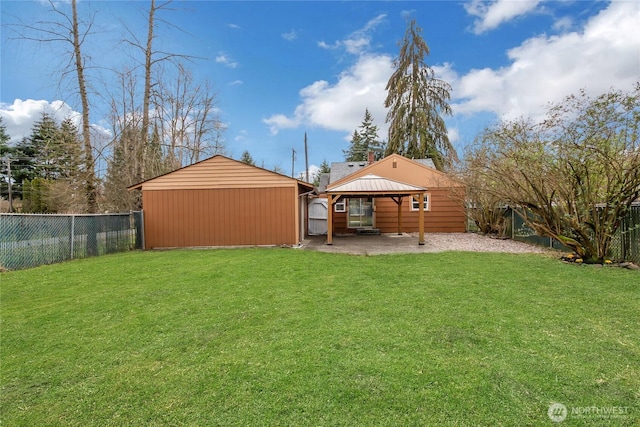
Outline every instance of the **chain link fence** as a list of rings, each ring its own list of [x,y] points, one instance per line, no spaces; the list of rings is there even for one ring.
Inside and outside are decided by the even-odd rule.
[[[0,214],[0,269],[17,270],[74,259],[139,249],[143,249],[143,211],[129,212],[131,213],[88,215],[33,214]]]
[[[629,214],[625,217],[621,226],[613,237],[609,256],[612,260],[631,261],[640,265],[640,203],[634,203]],[[528,227],[524,222],[524,220],[511,209],[507,209],[505,215],[507,218],[507,228],[506,235],[516,240],[566,251],[572,251],[555,239],[537,235],[534,230]]]

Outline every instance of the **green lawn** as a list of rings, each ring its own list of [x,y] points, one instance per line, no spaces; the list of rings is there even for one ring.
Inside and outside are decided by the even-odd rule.
[[[636,425],[640,420],[640,273],[623,269],[568,265],[544,256],[465,253],[422,254],[363,257],[285,249],[240,249],[137,252],[113,255],[0,274],[1,332],[1,423],[6,426],[175,425],[304,425],[321,426],[388,425],[523,426],[554,425],[547,414],[550,403],[562,402],[570,411],[564,425]],[[583,413],[588,408],[619,408],[615,418]]]

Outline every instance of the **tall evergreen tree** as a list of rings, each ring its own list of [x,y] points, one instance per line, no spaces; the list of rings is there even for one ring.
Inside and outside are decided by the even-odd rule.
[[[242,162],[249,165],[254,166],[255,166],[255,162],[248,150],[245,150],[242,154],[240,160]]]
[[[40,120],[34,123],[29,139],[31,147],[33,151],[35,175],[45,179],[54,179],[58,177],[61,172],[57,157],[61,151],[60,142],[60,135],[58,126],[52,116],[43,111]]]
[[[433,69],[425,61],[425,57],[429,55],[429,48],[421,35],[422,29],[416,25],[416,20],[409,20],[404,37],[400,44],[400,53],[394,64],[395,69],[386,86],[388,93],[384,105],[389,109],[386,121],[390,124],[388,143],[386,154],[397,153],[414,158],[431,158],[439,171],[457,159],[457,153],[448,138],[446,125],[442,116],[451,114],[449,103],[451,87],[446,81],[435,78]]]
[[[363,120],[359,128],[354,131],[350,144],[349,149],[343,151],[345,157],[345,161],[367,161],[369,152],[374,152],[376,159],[380,159],[384,155],[383,143],[379,140],[378,131],[378,126],[373,124],[373,117],[367,108]]]
[[[60,177],[74,181],[80,185],[83,180],[82,176],[84,163],[82,142],[79,137],[79,131],[77,127],[70,118],[66,118],[61,124],[59,128],[59,140],[56,147],[58,151],[56,154],[60,172]]]
[[[70,118],[65,118],[59,127],[56,142],[53,147],[51,157],[56,166],[54,168],[56,173],[46,187],[46,194],[44,194],[44,201],[48,210],[54,212],[86,212],[88,208],[84,190],[86,179],[86,173],[84,169],[83,144],[77,127]]]
[[[349,148],[347,150],[343,150],[344,156],[345,161],[350,161],[354,162],[359,161],[364,161],[367,155],[367,151],[360,134],[356,129],[353,133],[351,139]]]
[[[359,132],[364,145],[366,149],[365,159],[369,152],[374,152],[376,160],[379,160],[383,155],[383,144],[378,135],[379,130],[378,126],[373,124],[373,118],[368,109],[365,109],[365,115],[362,123],[359,128]]]

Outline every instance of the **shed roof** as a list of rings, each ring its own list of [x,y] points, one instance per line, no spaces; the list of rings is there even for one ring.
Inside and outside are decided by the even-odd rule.
[[[373,194],[381,195],[402,194],[408,194],[426,191],[426,188],[413,185],[390,179],[381,177],[373,174],[366,175],[349,181],[334,187],[329,186],[326,192],[334,194]]]
[[[301,191],[308,191],[313,189],[313,185],[262,168],[250,165],[219,155],[215,156],[193,164],[128,187],[129,190],[140,188],[145,191],[150,190],[206,189],[233,188],[262,188],[283,187],[298,186]]]

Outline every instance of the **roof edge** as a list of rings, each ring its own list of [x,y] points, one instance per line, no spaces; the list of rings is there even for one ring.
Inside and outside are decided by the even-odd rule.
[[[308,183],[298,179],[285,175],[257,166],[253,165],[249,165],[232,158],[219,154],[217,154],[192,164],[181,167],[172,171],[167,172],[157,176],[132,185],[127,187],[128,192],[129,191],[140,188],[146,183],[170,174],[193,166],[218,157],[238,163],[241,163],[246,165],[252,167],[277,175],[291,180],[296,181],[297,184],[305,186],[313,189],[314,187],[312,183]]]

